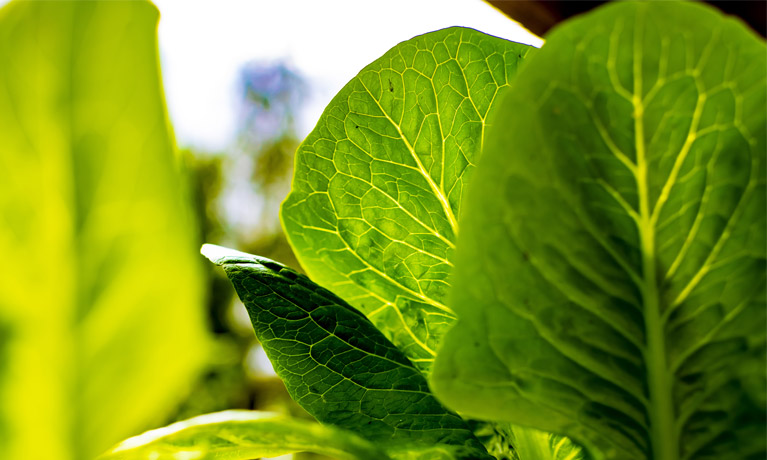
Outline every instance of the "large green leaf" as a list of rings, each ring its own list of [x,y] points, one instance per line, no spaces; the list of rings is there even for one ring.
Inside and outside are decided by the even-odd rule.
[[[5,260],[0,277],[0,322],[7,331],[0,352],[0,459],[90,459],[120,440],[162,420],[185,391],[206,355],[202,309],[200,266],[195,256],[195,232],[173,156],[173,149],[159,77],[156,32],[158,13],[148,2],[13,2],[0,9],[0,204],[0,252]]]
[[[125,440],[98,460],[176,460],[183,458],[202,460],[247,460],[259,457],[274,457],[296,452],[313,452],[345,460],[390,460],[384,452],[350,432],[304,420],[292,419],[284,415],[262,412],[234,410],[202,415]]]
[[[369,440],[394,445],[429,445],[439,443],[467,447],[472,453],[468,458],[490,458],[460,417],[446,410],[432,395],[423,376],[393,344],[362,314],[331,292],[315,284],[307,277],[272,260],[212,245],[204,245],[202,251],[210,260],[223,267],[248,311],[258,338],[293,399],[320,421],[357,432]]]
[[[427,446],[389,445],[376,446],[349,431],[305,420],[293,419],[283,415],[263,412],[231,410],[196,417],[139,435],[124,441],[100,457],[99,460],[174,460],[190,458],[198,460],[248,460],[257,457],[273,457],[296,452],[311,452],[344,460],[454,460],[461,457],[460,447],[441,444]]]
[[[487,116],[501,90],[507,87],[521,60],[534,48],[493,37],[465,28],[449,28],[416,37],[399,44],[361,71],[329,104],[315,128],[298,149],[292,191],[282,206],[281,218],[291,244],[302,266],[316,282],[330,289],[364,312],[421,370],[429,370],[438,343],[455,316],[445,302],[464,187],[472,176],[473,166],[481,152]]]
[[[466,208],[450,305],[461,317],[437,359],[431,383],[437,395],[451,407],[472,416],[512,422],[568,435],[586,446],[596,459],[757,459],[765,456],[765,242],[766,50],[763,42],[736,20],[726,18],[704,5],[670,2],[613,4],[566,24],[550,35],[544,48],[525,65],[496,115]]]

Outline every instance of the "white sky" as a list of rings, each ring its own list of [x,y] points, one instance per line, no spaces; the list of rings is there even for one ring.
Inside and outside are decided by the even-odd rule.
[[[226,149],[233,143],[236,118],[236,84],[240,69],[249,61],[285,61],[307,80],[309,93],[305,110],[298,115],[299,136],[304,137],[313,127],[327,103],[361,69],[401,41],[426,32],[456,25],[469,27],[510,40],[541,46],[541,40],[526,31],[481,0],[188,0],[154,0],[161,13],[159,30],[160,48],[168,104],[179,144],[213,151]]]
[[[285,62],[305,78],[309,92],[303,112],[298,114],[298,134],[302,139],[313,128],[323,109],[337,92],[364,67],[398,43],[423,33],[451,26],[466,26],[513,41],[541,46],[542,40],[528,32],[481,0],[154,0],[161,13],[159,32],[160,51],[167,102],[179,144],[211,151],[226,150],[234,141],[237,106],[236,84],[241,68],[249,61]],[[0,0],[1,7],[9,0]]]

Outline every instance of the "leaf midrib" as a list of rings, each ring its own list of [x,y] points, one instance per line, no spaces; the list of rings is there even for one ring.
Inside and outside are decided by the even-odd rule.
[[[631,101],[634,107],[634,127],[636,158],[636,176],[640,210],[638,227],[642,256],[642,283],[641,287],[646,336],[645,360],[646,364],[649,394],[649,417],[652,455],[654,460],[679,460],[678,440],[674,425],[674,414],[671,375],[668,368],[666,350],[664,321],[661,315],[654,228],[656,223],[650,203],[648,173],[648,164],[644,141],[644,106],[642,98],[642,43],[643,17],[646,10],[639,5],[633,40],[633,92]]]
[[[448,221],[455,236],[458,234],[458,222],[444,191],[434,180],[423,165],[414,149],[406,138],[399,125],[391,118],[361,79],[359,79],[360,84],[376,105],[384,116],[392,125],[397,131],[411,156],[414,160],[421,174],[425,179],[434,194],[438,199]]]

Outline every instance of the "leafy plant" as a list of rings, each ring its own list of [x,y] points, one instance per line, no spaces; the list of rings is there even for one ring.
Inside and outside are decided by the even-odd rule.
[[[467,205],[451,304],[462,318],[444,341],[431,381],[436,392],[449,406],[477,418],[508,421],[572,436],[598,458],[758,458],[765,453],[765,219],[765,44],[740,24],[698,4],[617,4],[567,24],[550,35],[544,48],[519,76],[498,112],[487,142],[484,160]]]
[[[269,259],[209,245],[202,252],[224,268],[246,306],[258,337],[294,399],[326,426],[303,442],[274,440],[274,452],[336,449],[340,458],[358,458],[361,447],[369,458],[480,459],[486,458],[545,459],[755,459],[765,456],[765,259],[765,185],[767,57],[764,43],[739,23],[701,5],[678,3],[627,3],[607,6],[555,29],[540,52],[468,29],[453,28],[426,34],[396,46],[353,79],[328,106],[317,127],[298,149],[293,189],[282,207],[282,222],[301,263],[313,280]],[[215,423],[197,419],[120,445],[105,458],[171,458],[179,452],[200,457],[248,458],[271,450],[251,450],[256,430],[281,430],[223,414]]]

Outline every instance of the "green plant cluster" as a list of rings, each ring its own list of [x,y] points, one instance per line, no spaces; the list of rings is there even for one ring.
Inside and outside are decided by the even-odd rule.
[[[359,73],[330,103],[316,127],[298,149],[292,191],[282,206],[281,217],[292,247],[312,280],[268,259],[207,245],[202,253],[224,268],[246,306],[258,336],[293,398],[320,422],[353,433],[381,450],[381,458],[490,458],[488,453],[522,459],[757,459],[765,455],[765,137],[765,44],[744,26],[701,5],[673,3],[610,5],[556,28],[540,51],[459,27],[432,32],[401,43]],[[494,434],[482,445],[470,419],[487,420]],[[161,449],[167,439],[159,436],[141,448]]]
[[[225,271],[247,309],[259,340],[291,395],[318,423],[255,411],[227,411],[194,418],[126,440],[102,456],[103,460],[203,458],[239,460],[309,451],[342,459],[695,460],[757,460],[767,455],[767,269],[767,49],[764,42],[740,22],[699,3],[626,3],[606,5],[553,29],[540,50],[460,27],[427,33],[397,45],[354,77],[329,104],[314,130],[298,148],[292,189],[281,208],[281,221],[306,276],[272,260],[212,245],[203,246],[202,253]],[[160,259],[170,272],[180,264]]]

